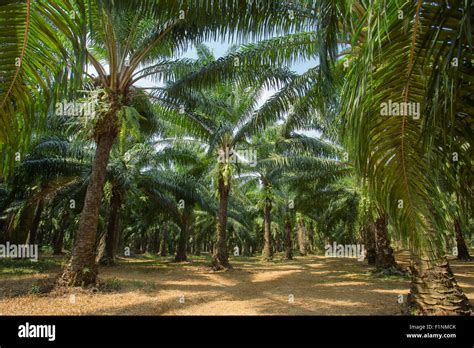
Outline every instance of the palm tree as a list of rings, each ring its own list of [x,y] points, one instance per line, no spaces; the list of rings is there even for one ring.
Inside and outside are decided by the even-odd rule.
[[[177,246],[175,258],[175,262],[181,262],[187,260],[188,241],[192,234],[193,230],[193,222],[195,219],[195,211],[197,206],[207,212],[214,213],[214,208],[209,197],[206,193],[207,189],[191,172],[180,172],[176,173],[164,172],[153,170],[146,174],[142,181],[143,189],[152,200],[152,204],[163,210],[168,218],[176,223],[179,228],[179,234],[177,240]]]
[[[412,284],[409,302],[412,311],[428,314],[470,314],[469,302],[454,278],[444,254],[442,239],[447,220],[442,212],[442,205],[448,197],[442,193],[436,180],[438,176],[450,177],[442,163],[447,159],[443,153],[449,143],[445,125],[456,117],[457,113],[469,113],[469,108],[465,107],[466,98],[457,94],[455,86],[466,84],[472,52],[471,35],[465,28],[465,21],[471,20],[472,12],[468,3],[456,2],[450,6],[443,3],[426,3],[422,1],[403,4],[396,1],[385,7],[385,2],[377,1],[365,8],[368,16],[373,16],[374,21],[360,20],[356,27],[368,26],[359,32],[358,52],[352,51],[349,58],[353,60],[346,81],[343,114],[347,121],[347,144],[356,161],[358,171],[367,174],[371,190],[383,205],[397,231],[408,243],[412,252]],[[383,116],[380,108],[389,103],[396,105],[414,106],[418,111],[396,113],[391,117]],[[381,16],[378,11],[383,7],[388,16]],[[459,65],[452,63],[458,59]]]
[[[248,165],[246,182],[251,182],[251,178],[256,181],[256,185],[261,187],[257,197],[257,205],[263,213],[263,245],[262,256],[264,260],[268,261],[272,259],[273,255],[273,246],[271,229],[272,223],[271,213],[275,200],[277,182],[282,173],[281,167],[272,167],[264,160],[270,158],[275,149],[275,143],[279,135],[279,130],[275,128],[271,128],[261,134],[253,136],[250,142],[255,153],[254,162]]]
[[[130,191],[137,191],[136,183],[144,167],[151,164],[157,165],[160,160],[167,160],[167,158],[159,158],[163,153],[155,153],[150,142],[156,137],[164,134],[166,126],[161,123],[152,105],[144,92],[139,90],[134,90],[135,95],[131,102],[134,103],[121,124],[120,135],[120,142],[119,146],[112,149],[110,162],[108,166],[106,178],[110,185],[110,213],[107,228],[105,251],[105,255],[102,259],[102,263],[109,264],[113,264],[115,260],[116,249],[120,233],[120,210],[123,202],[127,200],[126,194]]]
[[[242,158],[237,153],[237,146],[246,143],[246,137],[257,130],[253,123],[259,112],[257,102],[265,89],[276,82],[287,79],[291,74],[285,70],[270,69],[256,78],[250,85],[241,83],[237,80],[219,84],[205,90],[185,90],[177,89],[176,85],[182,84],[181,80],[157,94],[157,98],[163,103],[167,103],[171,110],[175,110],[174,115],[175,122],[182,126],[188,135],[200,140],[208,145],[208,152],[216,154],[217,161],[215,170],[219,203],[216,248],[213,260],[213,267],[217,269],[228,269],[232,267],[228,261],[227,246],[227,228],[228,208],[233,169]],[[194,64],[194,69],[206,69],[206,65],[210,64],[215,60],[211,51],[204,46],[199,46],[199,59]],[[252,151],[249,147],[246,151]]]
[[[270,1],[252,3],[242,0],[229,1],[149,0],[140,2],[139,6],[133,3],[104,0],[70,2],[65,0],[53,3],[40,1],[22,3],[12,2],[1,7],[0,16],[10,25],[5,31],[7,44],[2,44],[2,77],[0,93],[1,98],[2,120],[11,133],[22,135],[9,137],[3,131],[0,142],[7,144],[7,162],[12,164],[18,138],[23,143],[27,140],[38,105],[50,106],[51,102],[40,103],[34,98],[50,90],[56,92],[53,96],[60,97],[61,84],[53,85],[50,75],[60,82],[66,71],[77,78],[72,80],[72,93],[80,84],[87,62],[96,69],[95,86],[100,90],[98,112],[92,136],[96,144],[96,153],[76,240],[71,259],[63,273],[60,283],[70,285],[90,284],[95,281],[97,272],[93,249],[106,168],[111,148],[118,134],[122,120],[130,110],[130,101],[133,97],[133,85],[144,78],[167,79],[183,68],[175,58],[191,44],[207,39],[225,35],[237,35],[241,41],[250,38],[257,39],[275,33],[268,22],[278,24],[277,32],[300,27],[286,16],[286,7],[279,3]],[[18,113],[29,117],[18,123]],[[215,16],[214,13],[225,13],[225,16]],[[69,57],[78,57],[73,61],[69,61]]]
[[[301,255],[305,255],[314,249],[314,224],[318,226],[320,231],[325,231],[326,237],[342,242],[351,240],[355,235],[356,226],[358,219],[358,209],[354,209],[359,199],[359,195],[354,185],[350,185],[353,174],[349,164],[341,160],[344,154],[342,147],[322,137],[318,138],[308,136],[291,131],[286,137],[281,137],[276,143],[276,153],[268,160],[282,167],[283,174],[279,182],[286,186],[287,194],[292,198],[296,224],[299,250]],[[282,130],[288,130],[289,126],[284,123]],[[291,223],[288,215],[285,222]]]
[[[315,31],[302,31],[245,46],[232,56],[217,62],[201,75],[193,77],[196,84],[211,81],[213,76],[231,76],[233,71],[231,61],[237,59],[245,66],[256,66],[272,64],[289,64],[308,58],[319,59],[318,65],[290,83],[275,96],[273,104],[278,111],[267,117],[267,122],[283,118],[293,103],[294,111],[287,115],[292,124],[305,124],[316,113],[316,125],[335,105],[340,104],[341,116],[339,128],[344,130],[341,138],[355,163],[355,168],[360,177],[368,178],[370,192],[388,215],[396,233],[409,245],[412,256],[412,282],[410,305],[413,311],[428,314],[470,314],[469,303],[456,281],[443,254],[443,231],[447,229],[445,215],[440,207],[448,198],[439,188],[436,177],[450,178],[451,173],[445,170],[445,163],[451,160],[452,140],[472,149],[472,136],[463,132],[453,132],[453,124],[458,130],[459,118],[464,119],[472,114],[472,89],[472,31],[468,23],[472,22],[472,1],[455,1],[449,4],[442,1],[356,1],[349,3],[342,1],[292,1],[296,18],[311,18]],[[382,106],[394,106],[411,107],[412,117],[402,110],[392,117],[383,116]]]
[[[250,136],[285,118],[283,135],[287,136],[297,128],[317,128],[329,140],[344,145],[357,174],[378,212],[369,224],[377,230],[379,250],[390,250],[387,237],[387,221],[412,252],[412,285],[409,300],[411,311],[426,314],[470,314],[469,303],[455,280],[445,256],[446,232],[454,230],[461,247],[463,228],[469,224],[472,194],[472,97],[472,1],[441,1],[363,0],[348,2],[344,0],[303,0],[281,1],[151,0],[131,5],[124,2],[101,0],[71,3],[63,0],[55,4],[42,1],[21,3],[13,1],[0,5],[0,19],[9,25],[2,32],[0,47],[0,120],[0,144],[5,175],[13,168],[14,152],[25,147],[38,116],[45,116],[55,98],[71,97],[85,76],[86,57],[98,76],[90,76],[98,101],[90,135],[95,143],[95,154],[71,260],[60,279],[63,284],[84,285],[95,282],[97,271],[94,261],[97,228],[107,165],[111,150],[122,131],[140,120],[133,101],[144,96],[135,85],[145,77],[174,82],[154,95],[165,117],[173,118],[191,136],[207,144],[209,153],[222,157],[216,165],[215,179],[219,200],[217,223],[217,246],[213,261],[216,268],[230,268],[227,255],[227,220],[235,194],[230,194],[236,166],[230,160],[237,145],[247,145]],[[353,224],[341,218],[342,206],[357,206],[358,194],[340,188],[345,179],[324,181],[320,178],[339,172],[326,166],[341,167],[338,160],[280,154],[267,160],[287,166],[303,166],[308,172],[288,172],[287,186],[299,193],[300,221],[322,218],[333,225],[342,238],[352,238]],[[199,49],[206,58],[197,62],[176,58],[190,45],[211,38],[235,35],[241,40],[256,39],[257,43],[247,44],[216,61],[203,47]],[[267,251],[271,250],[270,237],[274,187],[265,179],[264,220]],[[22,209],[21,226],[30,226],[33,239],[46,201],[33,201],[34,209]],[[316,61],[315,66],[298,77],[279,67],[309,59]],[[256,105],[259,93],[266,87],[280,85],[284,86],[259,109]],[[316,192],[325,198],[320,205],[327,212],[319,217],[309,205]],[[171,189],[160,193],[171,203]],[[70,73],[70,83],[57,84]],[[392,263],[393,259],[380,260],[379,264]],[[32,197],[22,192],[24,200]]]
[[[23,161],[14,167],[15,173],[14,178],[3,185],[8,190],[0,210],[6,221],[3,231],[5,235],[3,239],[24,243],[34,244],[39,240],[38,231],[43,213],[49,213],[51,209],[65,201],[64,196],[67,192],[70,197],[67,201],[73,198],[79,202],[78,195],[72,192],[79,190],[81,185],[87,178],[84,174],[90,167],[90,153],[82,148],[87,144],[69,139],[63,134],[50,130],[46,133],[37,132],[34,139],[29,145]],[[16,221],[18,223],[8,223]]]
[[[184,1],[151,0],[143,2],[138,6],[123,2],[119,4],[109,1],[96,1],[88,8],[92,39],[86,53],[89,62],[95,69],[98,76],[94,78],[94,83],[100,91],[100,110],[94,125],[93,137],[96,144],[96,153],[72,256],[61,277],[59,283],[69,285],[87,285],[95,282],[97,273],[93,248],[106,169],[111,148],[119,133],[121,123],[133,109],[131,102],[135,95],[133,86],[145,77],[163,81],[183,73],[182,61],[174,59],[192,43],[220,34],[237,29],[243,35],[253,33],[257,36],[269,33],[264,23],[269,19],[264,17],[270,9],[274,11],[279,5],[266,4],[256,16],[254,11],[256,5],[246,5],[242,8],[242,1]],[[217,11],[225,10],[226,18],[212,15]],[[287,19],[281,15],[274,15],[275,20],[284,23]],[[226,185],[222,185],[222,191],[226,191]]]
[[[267,128],[264,132],[252,137],[250,142],[256,151],[256,159],[258,159],[253,167],[248,167],[246,175],[248,182],[250,177],[259,182],[258,205],[263,212],[263,218],[264,242],[262,255],[265,260],[271,260],[273,251],[271,231],[272,219],[271,209],[275,208],[276,213],[283,216],[282,224],[286,233],[287,258],[292,258],[291,241],[291,209],[289,205],[291,198],[304,196],[304,190],[298,190],[306,181],[304,177],[309,164],[315,165],[310,168],[319,176],[313,176],[312,181],[317,180],[327,185],[331,179],[323,180],[324,175],[332,178],[331,173],[336,177],[336,171],[343,168],[338,168],[337,162],[332,160],[330,156],[335,156],[337,147],[318,139],[314,139],[301,135],[293,133],[286,137],[282,136],[282,130],[287,130],[287,125]],[[298,234],[301,248],[300,253],[305,255],[308,239],[304,220],[300,210],[296,208],[298,219]],[[314,207],[308,206],[306,212],[314,213]],[[324,195],[318,195],[318,200],[323,200]],[[314,191],[306,191],[313,195],[318,193]]]

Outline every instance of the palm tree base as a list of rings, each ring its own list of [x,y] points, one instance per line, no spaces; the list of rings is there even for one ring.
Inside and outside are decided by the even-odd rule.
[[[410,314],[421,315],[471,315],[471,307],[469,301],[457,283],[446,259],[444,258],[439,260],[419,259],[413,261],[411,266],[412,278],[412,283],[409,296],[407,300],[408,310]]]
[[[458,252],[457,259],[463,261],[472,261],[473,259],[470,255],[464,238],[459,220],[456,220],[455,223],[456,243]]]
[[[262,253],[262,260],[266,262],[271,261],[272,261],[273,258],[273,254],[270,248],[269,247],[265,247]]]
[[[186,262],[187,260],[187,256],[185,255],[176,255],[174,259],[174,262]]]
[[[390,244],[390,240],[388,234],[387,222],[387,218],[385,214],[380,214],[375,223],[375,244],[376,248],[375,259],[375,265],[378,270],[401,270],[396,261],[394,256],[393,249]]]
[[[97,283],[98,268],[97,265],[90,267],[80,267],[82,268],[73,267],[70,262],[64,270],[56,282],[57,286],[68,286],[73,287],[77,286],[86,287],[92,285],[96,285]]]
[[[395,265],[387,268],[375,268],[372,272],[373,275],[377,277],[393,276],[397,276],[406,277],[410,274],[396,263]]]
[[[233,269],[233,268],[229,262],[227,257],[221,255],[217,255],[217,254],[213,256],[213,260],[211,266],[212,269],[215,270],[229,270]]]
[[[389,247],[380,251],[375,256],[375,268],[376,268],[374,272],[384,275],[405,275],[406,271],[397,263],[393,254],[393,249]]]

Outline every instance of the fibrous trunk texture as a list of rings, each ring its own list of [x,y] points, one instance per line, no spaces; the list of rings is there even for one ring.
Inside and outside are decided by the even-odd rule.
[[[262,253],[263,259],[268,261],[272,259],[273,255],[272,245],[271,226],[271,213],[272,205],[271,201],[267,198],[264,208],[264,244]]]
[[[375,223],[376,239],[376,268],[380,269],[399,268],[397,264],[393,254],[393,250],[390,245],[390,241],[388,235],[386,215],[382,215],[377,218]]]
[[[291,223],[289,219],[287,219],[285,223],[285,259],[290,260],[294,259],[293,258],[292,241],[292,232]]]
[[[220,175],[218,184],[219,200],[218,220],[217,227],[217,238],[213,257],[213,261],[212,265],[214,269],[218,270],[227,269],[231,269],[232,267],[228,261],[226,233],[227,223],[228,197],[229,197],[230,187],[228,183],[226,184],[223,177]]]
[[[298,244],[300,253],[303,257],[307,255],[307,233],[305,224],[304,219],[300,218],[299,220],[298,218]]]
[[[120,231],[120,209],[122,202],[122,196],[120,188],[114,186],[112,190],[111,205],[111,210],[108,223],[107,230],[105,249],[105,255],[102,259],[102,263],[109,264],[114,264],[115,262]]]
[[[458,219],[457,221],[456,219],[455,224],[456,239],[457,245],[457,258],[460,260],[466,261],[470,261],[473,259],[472,258],[469,253],[465,240],[462,233],[461,225]]]
[[[116,132],[109,131],[98,136],[96,140],[96,150],[90,178],[87,190],[74,245],[71,258],[64,270],[58,281],[58,285],[79,286],[85,286],[96,283],[98,268],[95,259],[95,250],[96,238],[100,207],[102,198],[107,166],[111,149],[116,137]]]
[[[471,311],[469,301],[458,284],[450,268],[446,258],[434,259],[426,257],[412,257],[411,270],[411,277],[412,279],[410,293],[408,297],[408,308],[411,314],[432,315],[470,315]]]
[[[365,243],[366,253],[367,260],[369,265],[375,265],[376,263],[376,253],[375,232],[375,226],[373,223],[369,223],[369,224],[365,226],[363,231]]]

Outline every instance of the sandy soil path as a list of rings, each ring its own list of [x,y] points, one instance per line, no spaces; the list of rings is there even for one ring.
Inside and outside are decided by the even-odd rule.
[[[120,266],[101,268],[101,279],[114,290],[109,292],[74,289],[43,294],[22,294],[23,289],[30,289],[38,283],[50,281],[56,272],[50,270],[49,274],[0,277],[0,314],[5,315],[397,315],[401,313],[401,308],[397,301],[400,294],[406,298],[409,288],[409,280],[398,277],[376,278],[370,274],[371,267],[354,259],[330,259],[318,256],[307,256],[289,262],[279,261],[265,263],[252,259],[237,258],[232,261],[236,269],[228,272],[214,272],[207,268],[203,260],[179,264],[154,260],[131,260],[122,262]],[[451,266],[461,286],[474,305],[474,263],[462,263],[454,261]],[[406,257],[400,255],[398,260],[406,266]]]

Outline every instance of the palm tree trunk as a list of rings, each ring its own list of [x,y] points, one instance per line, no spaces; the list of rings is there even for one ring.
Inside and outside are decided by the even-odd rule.
[[[376,239],[376,263],[375,261],[376,268],[381,269],[399,268],[396,262],[393,254],[393,250],[390,245],[390,241],[388,237],[387,223],[386,214],[381,214],[377,219],[375,223]]]
[[[3,232],[2,243],[4,243],[7,241],[13,241],[14,227],[14,223],[16,215],[16,213],[9,212],[5,220],[4,227],[5,225],[5,229]]]
[[[194,252],[194,255],[199,256],[201,255],[203,247],[203,238],[198,236],[196,236]]]
[[[31,209],[30,205],[28,204],[23,208],[19,214],[19,220],[16,226],[13,222],[13,232],[11,235],[12,239],[11,241],[15,244],[24,244],[27,242],[31,227],[32,227],[34,218],[34,209]]]
[[[176,250],[176,254],[174,260],[176,262],[182,262],[187,261],[186,241],[186,234],[185,230],[182,230],[179,237]]]
[[[81,213],[79,225],[71,258],[58,281],[59,285],[80,286],[85,286],[91,284],[95,284],[98,271],[95,261],[95,245],[99,213],[105,180],[106,171],[109,157],[112,146],[116,137],[116,132],[112,131],[108,131],[97,136],[95,157],[92,168],[90,179],[85,198],[83,209]]]
[[[264,244],[262,254],[264,260],[268,261],[272,259],[273,255],[272,245],[271,226],[271,213],[272,205],[271,200],[267,198],[265,203],[264,210]]]
[[[176,253],[174,261],[177,262],[182,262],[187,261],[187,243],[188,235],[187,231],[188,227],[188,223],[187,218],[183,218],[183,221],[182,221],[180,234],[178,238],[177,248],[176,249]]]
[[[61,255],[63,252],[63,243],[65,231],[63,228],[60,228],[56,230],[53,236],[53,255]]]
[[[122,202],[122,194],[120,188],[115,185],[112,189],[111,206],[111,210],[108,223],[107,230],[106,242],[105,247],[105,254],[100,263],[108,264],[110,265],[115,263],[115,262],[120,231],[120,209]]]
[[[68,220],[69,216],[70,213],[67,211],[63,213],[59,227],[59,229],[55,229],[54,233],[52,237],[53,255],[61,255],[63,251],[63,244],[65,232],[65,225]]]
[[[445,257],[439,259],[435,259],[427,257],[412,256],[411,271],[412,283],[408,300],[408,308],[411,314],[432,315],[470,315],[470,306],[469,301],[457,283]]]
[[[375,232],[375,227],[373,223],[370,223],[363,227],[364,244],[365,243],[367,262],[368,260],[368,265],[375,265],[376,263],[376,253]]]
[[[166,221],[163,225],[162,241],[160,251],[160,256],[165,257],[168,255],[168,227]]]
[[[229,198],[230,187],[229,183],[226,184],[222,175],[220,172],[219,182],[218,180],[219,204],[218,216],[217,229],[217,237],[214,255],[213,256],[213,261],[212,265],[214,269],[218,270],[225,269],[233,269],[228,260],[226,230],[227,224],[228,196]]]
[[[292,239],[291,237],[292,231],[290,219],[287,218],[285,222],[285,259],[290,260],[294,259],[293,258],[292,245]]]
[[[41,220],[41,216],[44,208],[44,200],[40,199],[37,205],[34,218],[30,230],[28,239],[27,244],[36,244],[37,239],[37,235],[39,224]]]
[[[455,221],[455,230],[456,234],[457,250],[458,254],[457,257],[459,260],[468,261],[472,260],[472,258],[469,253],[465,240],[463,236],[461,227],[460,222],[457,218]]]
[[[153,232],[152,245],[152,251],[154,254],[158,254],[160,249],[160,231],[158,228],[154,228],[152,234]]]
[[[298,242],[300,254],[303,256],[307,256],[307,249],[306,240],[307,236],[305,224],[303,218],[299,218],[298,221]]]
[[[315,253],[315,233],[313,221],[311,221],[309,227],[308,244],[309,248],[309,252],[313,254]]]

